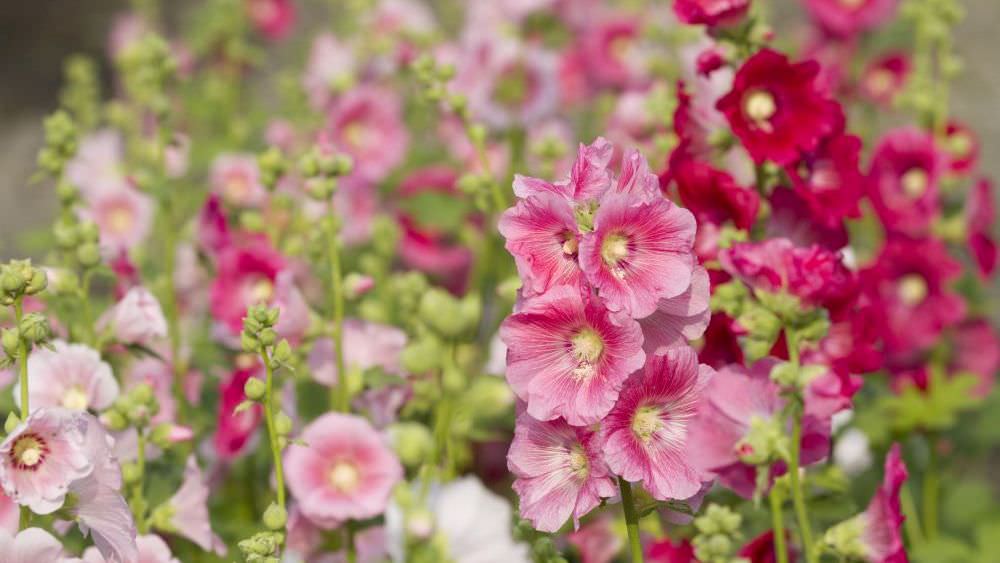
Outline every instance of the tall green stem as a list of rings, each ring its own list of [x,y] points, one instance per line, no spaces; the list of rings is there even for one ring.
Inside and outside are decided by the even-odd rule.
[[[181,334],[179,320],[179,310],[174,283],[176,267],[176,234],[173,228],[173,219],[172,206],[168,197],[163,197],[160,205],[162,217],[161,224],[164,234],[164,272],[163,305],[168,327],[168,334],[173,385],[173,393],[179,409],[179,422],[183,421],[187,408],[183,382],[185,370],[181,360]]]
[[[266,425],[268,432],[275,473],[277,492],[277,502],[283,511],[285,507],[285,485],[280,444],[275,422],[273,381],[274,377],[269,355],[265,348],[260,351],[266,371],[266,387],[264,405],[264,410]]]
[[[928,541],[934,541],[938,535],[938,502],[940,487],[940,481],[938,456],[936,450],[936,441],[928,437],[929,454],[928,465],[925,472],[923,482],[923,514],[924,528]]]
[[[28,374],[27,363],[28,349],[25,338],[22,334],[19,339],[18,350],[18,367],[20,391],[20,417],[22,421],[26,420],[30,412],[29,405],[28,382]],[[18,297],[15,301],[14,306],[16,326],[20,329],[23,316],[23,297]]]
[[[634,502],[630,483],[622,478],[618,479],[629,542],[632,563],[642,563],[644,559],[639,533],[639,519]]]
[[[145,501],[143,488],[145,467],[146,451],[146,436],[144,428],[139,428],[137,434],[137,451],[136,466],[138,475],[132,486],[132,492],[131,505],[138,531],[141,535],[148,531],[148,523],[145,516],[147,506]]]
[[[817,562],[815,547],[800,475],[800,463],[802,428],[802,407],[798,404],[794,410],[792,418],[791,458],[789,462],[789,475],[792,492],[793,503],[800,531],[805,558],[808,563],[813,563]],[[785,327],[785,335],[790,363],[797,369],[800,365],[800,361],[797,334],[791,327]]]
[[[330,268],[330,296],[332,301],[333,319],[332,335],[337,373],[337,381],[332,390],[331,402],[334,410],[344,412],[349,411],[349,401],[348,376],[345,364],[343,346],[344,296],[342,270],[336,230],[334,210],[331,202],[330,213],[326,227],[326,244]]]
[[[902,487],[900,496],[902,511],[905,516],[904,523],[904,527],[909,540],[912,547],[918,548],[924,544],[924,540],[918,512],[912,493],[908,484]]]
[[[788,563],[787,551],[782,506],[784,500],[777,486],[771,488],[769,496],[771,509],[775,553],[777,563]]]

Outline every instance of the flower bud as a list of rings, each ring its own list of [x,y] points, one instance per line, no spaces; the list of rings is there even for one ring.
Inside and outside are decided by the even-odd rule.
[[[32,275],[25,290],[28,295],[35,295],[45,290],[48,284],[48,278],[46,272],[42,269],[36,268],[32,270]]]
[[[272,328],[264,328],[258,335],[258,339],[264,347],[270,346],[274,344],[277,339],[277,335],[276,331]]]
[[[129,462],[121,465],[122,477],[125,483],[131,485],[135,484],[142,478],[142,474],[137,463],[133,462]]]
[[[29,313],[22,318],[19,327],[22,337],[32,344],[42,343],[49,339],[50,335],[50,330],[47,318],[40,313]]]
[[[433,437],[429,429],[422,424],[415,422],[403,422],[392,425],[388,430],[393,447],[402,463],[408,467],[418,467],[430,458],[433,448]]]
[[[242,331],[240,335],[241,341],[241,347],[244,351],[249,353],[253,353],[258,351],[260,346],[260,342],[253,336],[246,331]]]
[[[280,364],[286,364],[290,362],[292,358],[292,351],[290,345],[286,339],[282,339],[275,347],[271,359]]]
[[[82,266],[89,268],[95,266],[99,263],[101,258],[98,244],[91,242],[83,243],[77,248],[76,257]]]
[[[0,341],[6,354],[11,358],[15,357],[19,354],[20,338],[20,332],[16,327],[14,328],[3,329],[0,333]]]
[[[278,411],[275,416],[275,430],[278,435],[283,436],[290,434],[293,428],[293,421],[287,414],[282,411]]]
[[[140,383],[132,388],[128,393],[128,399],[135,404],[143,405],[147,405],[151,403],[154,397],[152,386],[147,383]]]
[[[10,412],[5,422],[4,428],[5,432],[9,434],[14,431],[21,422],[17,414],[13,412]]]
[[[116,432],[124,430],[128,427],[128,422],[123,414],[119,410],[111,409],[101,415],[101,420],[108,429]]]
[[[250,377],[244,385],[244,394],[248,399],[256,401],[262,400],[266,393],[266,383],[263,381],[255,377]]]
[[[271,530],[281,530],[286,526],[287,520],[287,514],[286,510],[277,504],[272,502],[265,511],[263,517],[263,521],[266,527]]]
[[[79,241],[79,236],[76,224],[60,221],[55,224],[53,229],[53,233],[56,243],[60,248],[69,249],[75,248]]]
[[[400,357],[401,364],[408,372],[416,374],[428,372],[438,367],[442,352],[441,347],[437,340],[431,337],[425,337],[408,344],[403,350]]]
[[[78,232],[82,240],[86,242],[98,242],[99,238],[99,227],[94,221],[85,220],[80,223],[78,227]]]

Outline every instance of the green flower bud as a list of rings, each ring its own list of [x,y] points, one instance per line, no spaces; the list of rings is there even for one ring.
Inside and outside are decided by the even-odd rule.
[[[239,216],[239,222],[242,227],[248,231],[253,232],[263,232],[265,228],[265,225],[263,217],[259,211],[253,210],[243,210]]]
[[[241,341],[241,347],[243,351],[250,353],[256,353],[260,348],[260,342],[252,335],[246,331],[242,331],[240,335]]]
[[[7,434],[9,434],[13,432],[21,422],[17,414],[11,411],[5,421],[4,429]]]
[[[421,319],[429,326],[442,335],[448,337],[455,337],[459,335],[465,330],[467,325],[463,320],[460,304],[452,295],[443,289],[433,288],[424,294],[421,299],[418,313]]]
[[[80,223],[78,227],[78,231],[81,239],[86,242],[98,242],[99,238],[99,227],[94,221],[85,220]]]
[[[4,267],[3,272],[0,276],[0,287],[2,287],[3,291],[10,294],[20,294],[20,293],[28,282],[18,269],[9,267]]]
[[[77,249],[76,253],[76,257],[80,264],[85,267],[92,267],[97,265],[101,259],[99,248],[96,243],[89,242],[80,245]]]
[[[154,393],[151,385],[147,383],[140,383],[128,391],[128,400],[134,404],[143,405],[149,405],[154,398]]]
[[[428,460],[433,452],[434,440],[430,430],[422,424],[415,422],[402,422],[390,426],[388,431],[393,447],[403,464],[411,468],[420,466]]]
[[[129,462],[121,465],[122,477],[125,483],[130,485],[134,485],[142,479],[142,473],[137,463],[135,462]]]
[[[293,428],[293,421],[287,414],[282,411],[278,411],[275,416],[275,430],[279,436],[286,436],[290,434]]]
[[[320,164],[318,156],[313,150],[299,158],[298,166],[300,173],[307,178],[312,178],[318,176],[320,172]]]
[[[272,328],[266,328],[261,330],[258,334],[258,339],[264,347],[268,347],[274,344],[277,339],[277,335],[276,331]]]
[[[6,354],[12,358],[16,357],[19,353],[20,341],[21,337],[18,329],[15,327],[13,328],[3,329],[0,333],[0,341]]]
[[[275,347],[272,355],[272,359],[280,364],[288,364],[292,359],[292,350],[290,345],[286,339],[282,339]]]
[[[40,313],[29,313],[22,318],[19,327],[21,336],[31,343],[36,344],[44,342],[48,340],[50,336],[50,330],[48,321],[46,317]]]
[[[272,502],[265,511],[263,517],[263,521],[266,527],[271,530],[280,530],[285,528],[287,521],[287,511],[276,503]]]
[[[839,557],[843,560],[867,560],[867,551],[862,539],[865,526],[863,520],[859,515],[833,526],[825,533],[822,539],[823,547],[829,552]]]
[[[74,249],[79,242],[79,237],[77,228],[75,224],[61,221],[59,221],[54,225],[53,232],[56,244],[61,248],[66,249]]]
[[[128,426],[128,422],[125,416],[118,409],[111,409],[101,415],[101,420],[109,430],[116,431],[120,431],[125,430]]]
[[[150,435],[151,442],[159,448],[164,450],[170,448],[173,444],[171,437],[172,429],[173,427],[171,423],[160,423],[154,427]]]
[[[425,337],[418,340],[410,342],[403,350],[400,357],[401,364],[408,372],[416,374],[425,373],[434,369],[440,365],[440,360],[443,352],[440,343],[435,339],[431,337]]]
[[[28,295],[35,295],[45,290],[48,284],[48,278],[46,273],[43,269],[35,268],[25,290]]]
[[[448,366],[442,373],[442,384],[444,389],[449,392],[456,392],[464,389],[467,380],[465,373],[460,369],[454,366]]]
[[[244,393],[247,398],[254,401],[259,401],[263,399],[266,393],[266,383],[258,378],[254,377],[250,377],[246,382],[244,386]]]

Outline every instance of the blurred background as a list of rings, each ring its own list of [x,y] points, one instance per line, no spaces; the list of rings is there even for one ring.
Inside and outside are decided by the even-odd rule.
[[[115,16],[128,8],[128,0],[35,0],[31,2],[4,0],[0,13],[0,260],[20,254],[18,233],[48,225],[56,205],[54,193],[46,186],[30,186],[27,181],[34,170],[35,156],[42,140],[41,119],[56,106],[64,57],[74,53],[84,53],[101,60],[106,78],[108,69],[104,56],[107,33]],[[981,136],[982,150],[981,167],[994,178],[1000,178],[1000,160],[990,158],[1000,147],[1000,121],[996,101],[1000,96],[1000,67],[995,60],[1000,48],[1000,34],[996,31],[1000,18],[1000,0],[964,0],[967,16],[957,32],[957,49],[966,66],[952,93],[953,115],[971,126]],[[769,0],[775,13],[774,22],[784,36],[800,26],[802,14],[797,0]],[[166,17],[176,23],[182,13],[195,0],[170,0]],[[310,21],[307,14],[300,12],[298,26]],[[662,0],[664,9],[669,11],[669,0]]]

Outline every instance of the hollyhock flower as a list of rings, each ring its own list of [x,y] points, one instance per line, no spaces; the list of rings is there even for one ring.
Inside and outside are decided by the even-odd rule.
[[[833,252],[843,249],[845,253],[850,251],[848,244],[848,234],[843,219],[835,219],[836,210],[827,210],[813,204],[800,191],[788,189],[779,188],[772,191],[769,197],[770,209],[771,213],[766,225],[765,238],[772,239],[788,239],[797,247],[809,247],[816,245]]]
[[[650,356],[665,349],[678,347],[700,338],[709,324],[711,313],[709,300],[710,296],[710,281],[708,273],[702,266],[696,266],[693,272],[691,284],[685,292],[676,297],[659,300],[657,308],[651,315],[639,320],[644,336],[643,350]]]
[[[200,247],[212,257],[216,257],[232,245],[233,236],[220,197],[215,194],[209,194],[198,216],[196,230],[197,234],[196,238]]]
[[[552,193],[541,193],[520,200],[514,207],[504,212],[500,219],[498,229],[506,240],[505,247],[513,256],[522,280],[525,296],[542,294],[552,287],[563,285],[577,286],[581,283],[582,275],[578,262],[579,241],[578,228],[573,210],[563,197]]]
[[[752,563],[777,563],[776,546],[774,535],[774,530],[767,530],[751,540],[737,551],[737,555]],[[796,554],[790,543],[789,535],[786,529],[786,543],[787,561],[796,561]]]
[[[511,529],[511,507],[507,500],[489,490],[475,476],[467,476],[446,484],[435,494],[430,508],[433,513],[435,528],[446,540],[449,559],[459,563],[471,563],[495,560],[516,563],[526,563],[531,560],[529,547],[525,544],[514,541]]]
[[[80,209],[79,214],[83,219],[90,220],[98,225],[102,250],[111,255],[137,247],[144,241],[150,232],[154,211],[154,202],[151,197],[134,189],[128,185],[124,185],[117,189],[100,190],[85,195],[86,206]]]
[[[736,321],[724,313],[713,313],[704,334],[703,344],[699,353],[699,360],[703,363],[717,369],[729,364],[741,364],[744,360],[743,351],[738,338],[746,332]]]
[[[82,138],[77,151],[73,158],[67,163],[65,173],[68,180],[86,195],[109,191],[113,192],[124,189],[128,186],[124,172],[123,153],[121,137],[118,132],[108,129],[102,129],[89,134]]]
[[[258,365],[244,369],[240,369],[232,373],[220,386],[220,396],[217,421],[217,429],[213,439],[214,450],[222,460],[231,460],[241,454],[259,425],[262,414],[261,406],[256,404],[250,408],[239,412],[235,412],[236,407],[245,400],[244,387],[247,380],[260,371]]]
[[[595,519],[584,525],[580,529],[568,534],[567,539],[577,550],[580,554],[582,563],[611,563],[624,546],[624,540],[614,531],[612,518],[605,516]]]
[[[581,52],[589,75],[596,84],[602,87],[622,88],[644,80],[644,69],[640,67],[644,57],[637,53],[635,47],[641,36],[641,23],[633,18],[603,18],[597,23],[591,25],[581,38]]]
[[[246,10],[251,21],[260,33],[270,40],[281,40],[289,34],[295,22],[296,12],[293,0],[246,0]]]
[[[105,320],[112,329],[116,340],[120,343],[149,345],[156,340],[167,336],[167,323],[158,300],[145,287],[136,286],[131,288],[119,302],[109,312]]]
[[[385,511],[391,491],[403,474],[402,466],[382,438],[365,419],[356,416],[329,413],[319,417],[305,428],[300,437],[307,445],[291,445],[285,453],[285,468],[287,472],[289,489],[298,502],[304,515],[321,526],[332,526],[346,519],[368,519]]]
[[[182,563],[178,559],[174,557],[168,545],[157,535],[150,534],[138,536],[136,542],[138,553],[137,563]],[[82,559],[82,563],[112,563],[112,560],[106,559],[101,554],[98,549],[91,547],[84,552]]]
[[[648,546],[646,561],[653,563],[696,563],[697,559],[695,558],[693,545],[686,539],[681,540],[676,544],[668,538],[663,539]]]
[[[537,420],[525,412],[516,419],[515,434],[508,453],[508,468],[516,477],[513,487],[520,498],[520,517],[530,520],[536,529],[546,532],[557,532],[570,517],[577,526],[580,519],[601,503],[602,498],[612,498],[617,492],[613,477],[603,460],[596,434],[588,428],[571,426],[561,419],[545,422]]]
[[[285,338],[294,343],[301,341],[310,325],[310,309],[303,295],[295,285],[293,272],[287,270],[278,273],[275,279],[273,304],[279,309],[279,317],[274,329],[280,337]]]
[[[932,222],[939,213],[940,205],[938,194],[939,179],[944,172],[947,159],[938,149],[932,136],[914,128],[903,128],[886,133],[875,148],[868,176],[868,194],[883,225],[891,232],[899,232],[913,236],[921,236],[928,231]]]
[[[375,187],[369,181],[356,176],[349,176],[341,179],[338,185],[338,189],[333,198],[335,212],[340,221],[340,239],[346,247],[353,247],[369,241],[372,235],[372,225],[376,215],[380,210]],[[324,203],[321,208],[321,213],[327,213],[328,207]]]
[[[897,0],[804,0],[804,5],[817,25],[830,35],[841,38],[849,38],[861,32],[870,30],[885,23],[893,18],[898,3]]]
[[[614,407],[601,423],[601,450],[610,469],[622,478],[631,482],[641,481],[645,490],[658,500],[685,499],[699,493],[703,479],[702,471],[691,464],[686,454],[689,424],[695,418],[704,389],[714,372],[710,367],[698,364],[697,354],[687,346],[668,350],[663,354],[649,357],[642,371],[631,376],[624,386]]]
[[[349,84],[354,80],[356,61],[353,49],[331,33],[322,33],[314,39],[302,81],[303,88],[306,92],[311,106],[315,109],[322,110],[328,107],[333,100],[337,89]]]
[[[956,121],[950,121],[946,128],[946,135],[943,141],[943,148],[949,155],[949,169],[952,173],[960,175],[966,174],[974,170],[978,162],[980,149],[980,143],[974,131],[964,124]]]
[[[883,55],[869,63],[863,72],[858,85],[861,94],[870,100],[885,107],[890,107],[895,98],[903,89],[910,75],[911,67],[908,54],[899,52],[891,52]]]
[[[0,490],[0,533],[6,531],[12,534],[16,534],[19,528],[19,508],[17,504]]]
[[[344,363],[348,371],[362,372],[376,367],[390,374],[402,375],[404,373],[400,363],[400,356],[407,342],[406,334],[397,327],[358,319],[346,319],[343,324]],[[333,341],[329,339],[319,339],[314,344],[308,358],[310,372],[315,380],[325,385],[336,385],[338,380]]]
[[[796,247],[789,239],[779,238],[755,242],[737,243],[720,253],[720,261],[724,269],[733,276],[755,289],[776,293],[786,292],[800,299],[805,305],[819,305],[843,298],[853,290],[854,281],[851,273],[844,265],[839,254],[816,245],[809,247]]]
[[[984,178],[978,181],[971,189],[966,201],[966,216],[968,237],[967,241],[980,275],[984,278],[990,277],[996,269],[998,257],[998,247],[992,232],[996,216],[992,182]]]
[[[243,319],[249,306],[262,303],[270,304],[275,296],[275,284],[279,272],[285,268],[285,258],[265,240],[261,239],[252,244],[240,246],[231,246],[223,250],[218,257],[216,276],[211,287],[211,312],[214,318],[233,334],[238,334],[242,329]]]
[[[513,183],[513,190],[516,196],[522,199],[546,193],[554,193],[562,197],[571,204],[579,204],[596,201],[612,186],[612,177],[608,167],[614,152],[614,146],[603,137],[598,137],[589,145],[580,144],[576,159],[568,177],[558,182],[552,183],[537,178],[515,175]]]
[[[41,407],[62,407],[75,411],[102,410],[111,406],[119,394],[119,385],[113,374],[110,366],[102,360],[98,352],[82,344],[69,344],[61,340],[52,342],[53,349],[38,348],[30,354],[28,360],[28,370],[31,376],[28,380],[29,405],[34,409]],[[14,398],[19,405],[19,382],[15,387]]]
[[[838,228],[844,219],[861,217],[858,203],[862,195],[864,178],[859,169],[859,160],[862,144],[861,139],[855,136],[845,134],[829,138],[821,144],[817,151],[804,157],[796,166],[787,167],[786,171],[792,180],[796,192],[809,206],[813,216],[819,220],[824,227],[831,228]]]
[[[214,551],[221,556],[225,556],[226,548],[212,532],[207,503],[210,491],[194,456],[190,456],[186,462],[183,483],[167,503],[169,516],[167,523],[169,530],[191,541],[206,551]]]
[[[0,529],[0,552],[4,555],[4,563],[32,563],[69,561],[64,558],[66,554],[60,541],[43,529],[32,527],[19,532]]]
[[[579,258],[581,267],[607,307],[614,312],[622,311],[636,318],[646,317],[654,311],[659,300],[677,296],[689,287],[694,264],[693,247],[695,232],[695,221],[691,213],[665,199],[646,201],[631,195],[615,194],[604,198],[593,219],[594,231],[582,235],[579,248]]]
[[[705,25],[711,27],[735,23],[747,14],[750,4],[750,0],[674,0],[673,5],[674,13],[681,22],[691,25]]]
[[[219,195],[227,204],[237,207],[260,207],[267,201],[267,189],[261,184],[259,167],[255,156],[251,154],[239,154],[233,153],[220,155],[213,161],[210,173],[210,183],[212,192]]]
[[[558,75],[558,58],[551,52],[532,45],[526,45],[510,39],[491,38],[483,44],[469,48],[465,60],[460,62],[459,71],[454,83],[456,88],[467,95],[470,113],[477,118],[496,128],[506,128],[516,124],[530,124],[542,120],[556,110],[559,92]]]
[[[874,264],[862,272],[861,277],[867,293],[879,312],[877,318],[886,347],[891,352],[911,352],[931,346],[945,328],[953,325],[963,318],[966,309],[964,301],[959,295],[950,291],[948,285],[961,275],[961,265],[950,256],[944,244],[934,238],[917,241],[903,239],[890,239],[883,248]]]
[[[762,49],[747,60],[736,73],[732,90],[718,101],[717,107],[727,118],[735,135],[741,140],[755,162],[760,163],[769,160],[783,166],[796,161],[800,153],[814,150],[822,139],[838,130],[842,125],[844,118],[841,107],[817,86],[816,79],[821,67],[816,61],[791,63],[786,56],[769,49]]]
[[[353,160],[355,173],[368,180],[377,182],[385,178],[404,158],[409,144],[408,132],[402,120],[401,103],[394,92],[371,86],[364,86],[349,90],[335,102],[329,113],[326,130],[333,148],[349,155]]]
[[[642,351],[642,334],[639,325],[633,320],[609,312],[592,297],[582,295],[578,287],[558,286],[539,296],[526,299],[518,312],[508,317],[500,327],[500,336],[508,348],[506,377],[514,392],[527,403],[527,411],[538,420],[549,420],[562,416],[572,424],[590,424],[602,418],[612,407],[624,380],[643,365],[645,355]]]
[[[976,397],[984,398],[988,396],[993,387],[997,371],[1000,366],[1000,338],[990,322],[984,319],[970,319],[962,322],[956,329],[953,336],[954,350],[949,366],[950,371],[954,373],[970,373],[977,376],[980,380],[980,384],[972,391]]]

